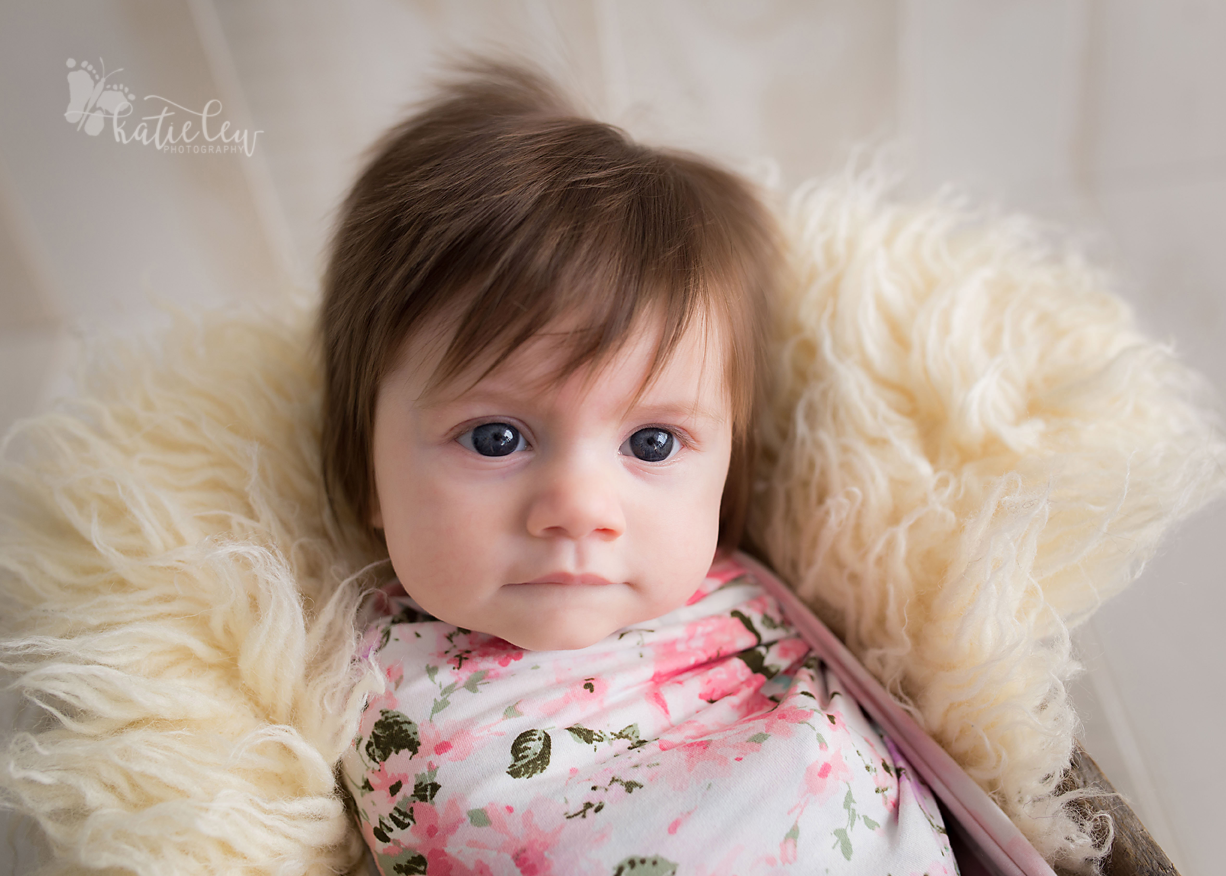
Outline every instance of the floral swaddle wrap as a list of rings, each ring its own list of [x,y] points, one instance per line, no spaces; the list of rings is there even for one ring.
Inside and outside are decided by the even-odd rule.
[[[532,874],[538,876],[801,873],[952,874],[957,871],[935,800],[887,738],[861,712],[746,568],[734,558],[719,560],[686,606],[653,621],[620,631],[583,650],[527,652],[494,636],[463,630],[422,613],[396,583],[383,590],[385,615],[369,628],[364,649],[384,671],[388,689],[368,702],[356,739],[342,761],[345,779],[357,805],[362,832],[384,874]]]

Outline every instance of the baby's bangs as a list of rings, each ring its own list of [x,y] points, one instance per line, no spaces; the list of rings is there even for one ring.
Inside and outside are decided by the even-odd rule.
[[[435,387],[461,378],[475,382],[492,372],[520,347],[543,332],[565,331],[564,354],[555,378],[559,382],[588,365],[594,375],[650,319],[660,321],[660,335],[648,381],[666,363],[687,331],[696,324],[724,345],[725,382],[737,425],[746,422],[752,387],[738,384],[753,381],[752,327],[757,321],[745,309],[745,250],[757,242],[739,239],[729,215],[739,213],[726,202],[744,196],[736,183],[681,156],[648,152],[626,143],[627,161],[598,173],[580,173],[542,190],[527,215],[491,246],[500,255],[499,264],[470,278],[467,305],[455,321],[456,331],[430,383]]]
[[[566,330],[559,380],[587,365],[606,363],[639,329],[661,329],[656,365],[668,359],[697,320],[720,347],[733,419],[733,457],[721,513],[721,543],[736,544],[747,501],[754,455],[752,406],[767,398],[765,355],[770,296],[780,255],[772,219],[746,183],[700,158],[636,145],[620,130],[577,115],[557,89],[532,70],[487,64],[442,87],[437,96],[387,134],[348,195],[334,233],[320,317],[320,337],[325,362],[322,452],[327,495],[369,532],[374,496],[372,438],[381,384],[410,346],[422,341],[449,344],[426,389],[487,373],[541,332]]]

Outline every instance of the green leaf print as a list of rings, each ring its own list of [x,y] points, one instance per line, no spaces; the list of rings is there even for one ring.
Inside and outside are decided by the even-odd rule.
[[[649,744],[649,740],[640,739],[640,732],[637,724],[631,724],[619,731],[613,732],[594,730],[578,725],[565,728],[578,743],[596,746],[599,743],[611,743],[617,740],[630,742],[629,750],[634,750]]]
[[[417,726],[410,718],[399,712],[387,710],[381,710],[379,719],[373,727],[365,749],[370,760],[381,764],[394,754],[407,749],[411,755],[417,755],[420,745],[420,739]]]
[[[733,610],[730,615],[739,620],[756,639],[756,645],[761,645],[763,640],[761,635],[755,627],[753,623],[745,614],[738,610]]]
[[[622,786],[624,790],[627,794],[633,793],[634,790],[645,787],[643,784],[632,780],[625,780],[615,776],[610,781],[606,788],[611,789],[614,784],[618,784]]]
[[[637,723],[627,726],[613,735],[613,739],[619,739],[631,742],[628,750],[633,750],[648,745],[650,740],[645,740],[640,738],[640,732]]]
[[[384,872],[395,874],[399,876],[421,876],[428,873],[426,857],[414,849],[406,849],[396,856],[381,862],[388,866],[383,867]]]
[[[776,630],[787,630],[786,625],[767,614],[761,614],[759,617],[760,622],[764,628]],[[806,664],[810,661],[816,662],[816,657],[810,657]]]
[[[747,741],[751,743],[762,744],[770,738],[770,734],[763,732],[759,732],[748,738]]]
[[[416,823],[412,808],[413,804],[412,800],[400,799],[387,817],[395,827],[400,830],[404,830]]]
[[[660,856],[643,856],[628,858],[619,863],[613,871],[612,876],[666,876],[675,876],[678,865]]]
[[[858,816],[855,806],[855,801],[852,789],[849,783],[848,789],[843,802],[843,807],[848,815],[847,831],[852,830],[855,826]]]
[[[778,674],[778,668],[768,665],[765,660],[767,650],[765,645],[739,652],[735,656],[739,659],[755,674],[759,674],[769,680]]]
[[[475,672],[467,678],[463,685],[464,689],[472,693],[478,693],[478,687],[482,682],[484,678],[488,675],[489,671],[483,669]]]
[[[441,786],[434,780],[437,774],[437,768],[431,768],[427,772],[415,774],[415,782],[412,799],[427,803],[432,803]]]
[[[565,729],[580,743],[595,745],[596,743],[605,741],[605,736],[603,732],[589,729],[579,725],[574,725]]]
[[[440,697],[434,700],[430,716],[431,720],[437,714],[450,705],[450,695],[455,692],[457,685],[453,682],[440,689]]]
[[[585,819],[588,813],[597,814],[604,809],[604,801],[593,803],[590,801],[585,801],[581,809],[573,813],[566,813],[564,817],[569,820],[578,817]]]
[[[836,844],[847,861],[852,860],[852,844],[845,829],[840,828],[833,831],[836,838]]]
[[[511,778],[528,778],[541,773],[549,766],[551,750],[551,738],[545,730],[531,729],[520,733],[513,742],[511,749],[512,764],[506,771]]]
[[[467,812],[468,819],[471,825],[477,827],[489,827],[492,823],[487,813],[482,809],[472,809]]]
[[[372,826],[373,835],[382,843],[391,843],[391,837],[398,831],[402,831],[416,824],[412,809],[413,801],[403,799],[398,801],[396,805],[386,818],[380,818],[377,825]]]
[[[880,825],[872,819],[866,816],[862,815],[860,817],[865,826],[872,830],[876,830]]]

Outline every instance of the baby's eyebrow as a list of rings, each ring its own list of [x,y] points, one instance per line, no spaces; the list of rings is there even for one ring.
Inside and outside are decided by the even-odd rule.
[[[466,406],[519,407],[540,403],[542,393],[547,393],[557,382],[551,375],[531,384],[521,379],[509,379],[504,375],[488,375],[474,383],[459,380],[428,388],[414,402],[415,407],[424,412],[436,413],[452,407]],[[730,403],[725,394],[720,394],[715,406],[696,397],[706,393],[695,393],[695,397],[682,398],[653,383],[648,383],[636,396],[628,399],[620,415],[629,419],[670,421],[699,420],[722,424],[731,419]]]
[[[728,418],[728,413],[724,411],[714,411],[703,405],[696,403],[662,402],[633,404],[629,409],[627,413],[637,418],[669,420],[678,419],[703,419],[719,423],[725,422]]]
[[[456,405],[495,405],[512,404],[523,401],[519,395],[504,388],[487,388],[479,386],[456,389],[444,386],[426,391],[415,402],[416,407],[423,410],[436,410]]]

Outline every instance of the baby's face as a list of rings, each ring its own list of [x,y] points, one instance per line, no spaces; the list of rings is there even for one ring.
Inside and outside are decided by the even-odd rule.
[[[441,355],[442,344],[412,344],[380,388],[372,447],[378,503],[371,523],[384,531],[393,567],[407,592],[430,614],[460,627],[493,634],[526,649],[543,650],[583,648],[619,629],[654,619],[684,604],[703,581],[716,550],[720,503],[731,451],[730,408],[724,384],[723,343],[693,327],[657,374],[649,375],[657,334],[653,325],[638,333],[601,369],[554,378],[561,360],[556,334],[542,333],[470,389],[471,375],[424,396],[423,389]],[[647,377],[655,378],[636,399]]]

